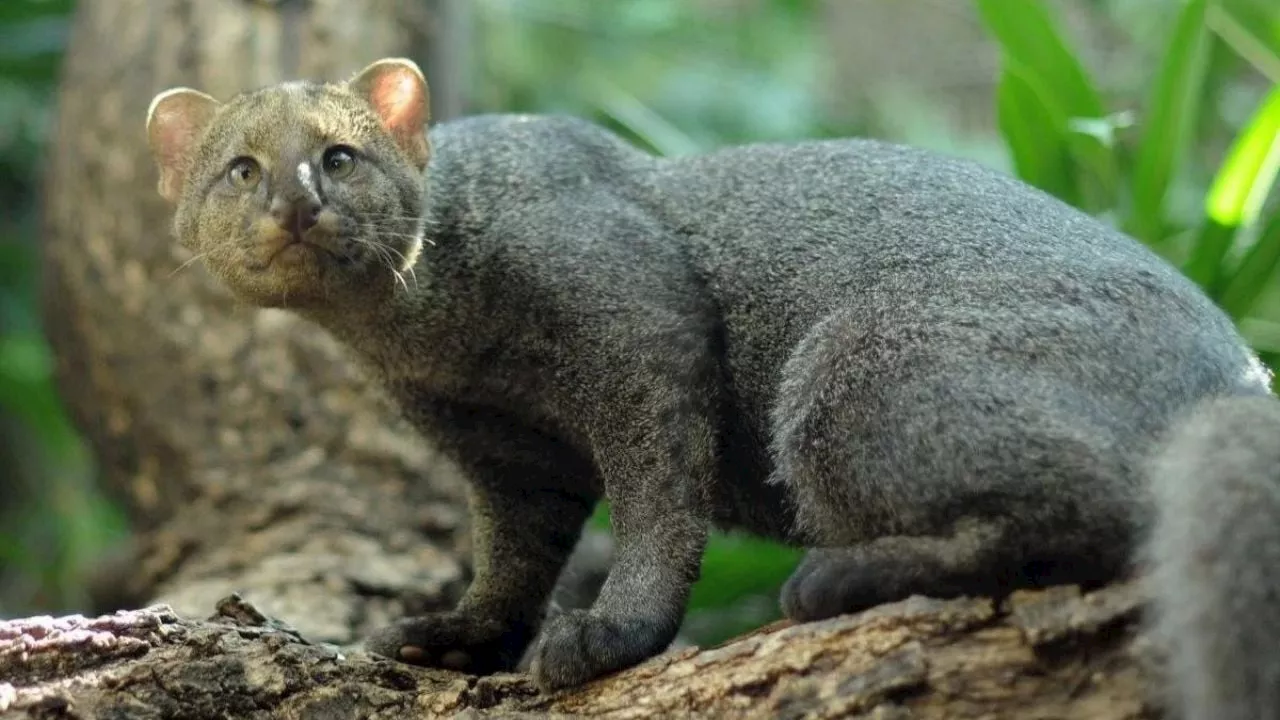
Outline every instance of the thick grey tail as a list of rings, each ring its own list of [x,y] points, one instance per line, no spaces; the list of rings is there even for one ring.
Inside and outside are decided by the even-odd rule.
[[[1280,400],[1270,395],[1222,397],[1205,402],[1175,427],[1153,460],[1151,480],[1155,503],[1155,522],[1144,560],[1152,566],[1147,587],[1153,601],[1151,624],[1153,636],[1167,653],[1169,677],[1168,709],[1181,720],[1269,720],[1280,718]]]

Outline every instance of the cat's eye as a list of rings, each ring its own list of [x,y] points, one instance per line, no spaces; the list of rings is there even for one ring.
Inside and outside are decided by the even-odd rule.
[[[322,166],[326,174],[335,179],[339,179],[349,176],[355,166],[355,153],[351,148],[343,145],[336,145],[326,150],[322,159]]]
[[[238,157],[230,163],[227,173],[228,182],[235,188],[242,190],[248,190],[256,187],[261,177],[261,167],[256,161],[248,157]]]

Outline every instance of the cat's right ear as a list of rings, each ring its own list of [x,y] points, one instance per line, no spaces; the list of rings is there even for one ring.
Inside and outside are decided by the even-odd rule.
[[[150,151],[159,171],[159,194],[173,204],[179,197],[193,152],[200,137],[215,113],[218,103],[213,97],[192,89],[179,87],[164,91],[155,96],[148,110],[146,126]]]
[[[419,170],[425,168],[430,154],[430,147],[424,134],[429,116],[430,99],[426,78],[416,63],[406,58],[384,58],[369,65],[348,82],[348,86],[371,105],[383,127],[392,137],[400,148]]]

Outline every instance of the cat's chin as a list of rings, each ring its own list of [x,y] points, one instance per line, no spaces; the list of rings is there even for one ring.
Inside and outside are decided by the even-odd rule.
[[[204,263],[221,286],[241,303],[261,308],[323,311],[380,296],[379,289],[392,287],[397,281],[381,258],[359,248],[347,248],[341,242],[319,243],[309,239],[256,244],[242,251],[228,246],[205,255]]]
[[[225,290],[241,302],[260,308],[301,309],[324,305],[332,294],[326,286],[331,280],[320,264],[334,261],[315,257],[315,250],[303,247],[285,249],[265,267],[211,268]]]
[[[308,266],[322,260],[318,256],[322,252],[304,242],[294,242],[283,246],[271,255],[263,272],[281,274],[308,268]]]
[[[389,276],[384,278],[385,268],[371,266],[367,258],[339,258],[305,248],[285,250],[296,257],[281,256],[266,269],[252,270],[243,269],[235,274],[218,274],[222,285],[241,302],[261,308],[322,312],[368,302],[383,295],[378,288],[395,289],[396,278]]]

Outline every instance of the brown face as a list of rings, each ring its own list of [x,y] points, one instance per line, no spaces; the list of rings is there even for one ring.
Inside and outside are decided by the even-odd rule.
[[[346,302],[393,288],[415,262],[423,235],[423,172],[426,162],[426,87],[419,70],[406,60],[376,62],[347,84],[288,83],[237,96],[223,105],[193,90],[172,90],[156,98],[147,124],[151,146],[161,172],[160,193],[176,203],[175,226],[179,241],[200,255],[212,273],[240,298],[257,306],[303,308]]]

